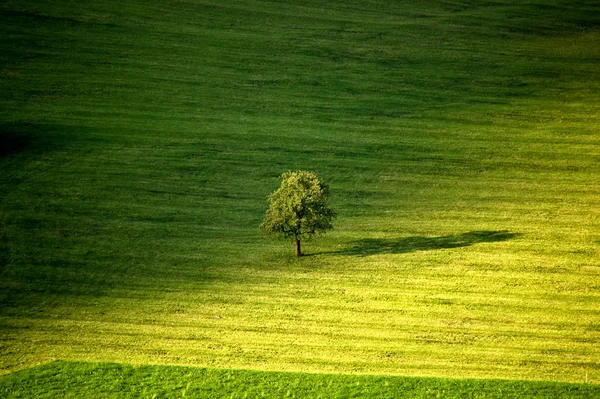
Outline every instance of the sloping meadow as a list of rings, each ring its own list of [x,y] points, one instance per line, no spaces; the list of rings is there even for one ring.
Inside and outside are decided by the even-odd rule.
[[[4,373],[58,359],[288,371],[600,382],[600,296],[599,232],[600,222],[600,67],[600,7],[592,1],[415,2],[345,1],[274,2],[243,1],[5,2],[0,6],[0,257],[0,368]],[[303,246],[306,257],[294,259],[292,245],[263,238],[257,229],[282,172],[299,169],[313,170],[330,186],[332,206],[338,213],[334,231]]]

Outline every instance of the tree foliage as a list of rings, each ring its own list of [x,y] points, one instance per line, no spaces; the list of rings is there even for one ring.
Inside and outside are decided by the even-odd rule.
[[[295,244],[296,256],[301,256],[300,243],[301,241],[332,229],[332,221],[337,214],[327,205],[328,187],[319,180],[315,173],[306,171],[290,171],[282,174],[282,182],[280,187],[268,197],[269,207],[260,228],[264,233],[293,240]]]

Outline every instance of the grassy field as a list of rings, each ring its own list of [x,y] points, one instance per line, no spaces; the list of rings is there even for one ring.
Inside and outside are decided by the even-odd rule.
[[[8,0],[0,4],[0,373],[4,374],[54,360],[188,366],[223,369],[533,380],[600,383],[600,7],[596,1],[307,1],[303,2],[235,0],[89,2]],[[267,207],[266,196],[278,187],[281,172],[300,168],[315,171],[330,185],[332,205],[339,215],[334,231],[302,247],[309,256],[294,260],[291,244],[262,237],[257,229]]]
[[[5,399],[22,398],[228,398],[347,398],[366,397],[371,399],[424,398],[533,398],[558,399],[573,398],[588,399],[600,397],[600,385],[521,381],[422,378],[391,376],[355,376],[332,374],[311,374],[272,372],[262,372],[246,370],[225,370],[167,366],[137,366],[106,363],[96,364],[77,362],[56,361],[49,364],[13,373],[0,377],[0,393]]]

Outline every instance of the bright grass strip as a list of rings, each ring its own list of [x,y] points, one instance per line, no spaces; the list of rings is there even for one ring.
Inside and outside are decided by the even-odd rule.
[[[572,398],[591,399],[600,397],[600,385],[529,381],[452,379],[358,375],[344,375],[265,372],[160,366],[135,366],[120,364],[55,361],[51,363],[0,377],[0,393],[5,399],[22,398],[196,398],[366,398],[372,399],[395,398],[524,398],[565,399]]]

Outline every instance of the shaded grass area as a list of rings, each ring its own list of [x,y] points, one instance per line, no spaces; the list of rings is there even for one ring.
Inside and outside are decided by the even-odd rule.
[[[219,368],[545,380],[600,381],[600,263],[599,109],[600,99],[598,5],[590,1],[458,2],[311,1],[302,3],[250,1],[212,2],[131,1],[74,2],[6,1],[0,7],[0,141],[0,367],[2,374],[57,359],[188,365]],[[257,228],[281,172],[301,168],[315,171],[330,185],[333,205],[339,216],[334,232],[304,246],[309,258],[293,259],[291,245],[262,238]]]
[[[0,157],[19,152],[23,151],[28,145],[31,139],[29,136],[12,135],[4,133],[0,133]]]
[[[596,385],[547,382],[487,380],[459,380],[432,378],[417,378],[385,376],[313,374],[244,371],[158,366],[132,366],[120,364],[101,364],[58,361],[0,377],[0,391],[6,399],[24,397],[49,398],[93,397],[128,398],[150,397],[155,398],[339,398],[505,398],[600,398],[600,387]]]

